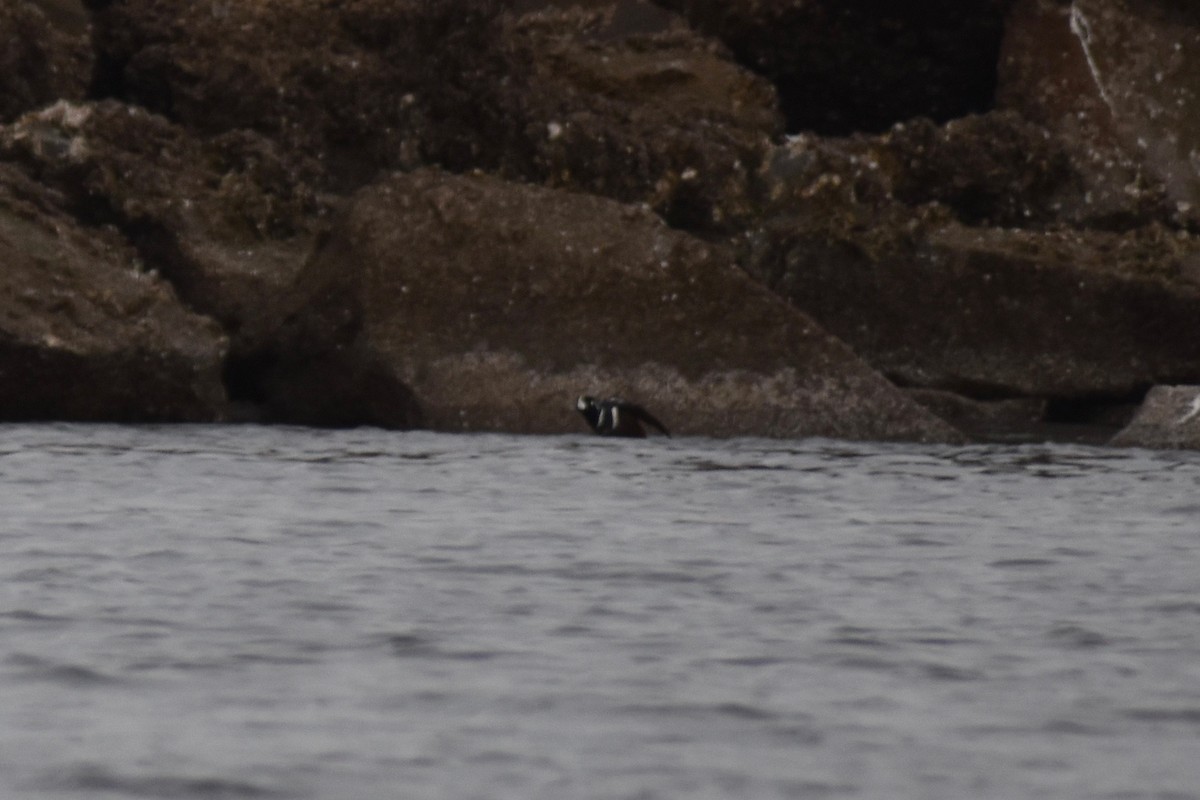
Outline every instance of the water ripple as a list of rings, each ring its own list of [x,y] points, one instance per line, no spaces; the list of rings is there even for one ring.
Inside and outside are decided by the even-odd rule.
[[[1043,445],[953,447],[744,439],[620,442],[581,437],[521,437],[266,428],[0,425],[0,498],[5,510],[0,588],[0,797],[46,794],[135,798],[351,797],[360,800],[514,797],[954,798],[1163,796],[1200,784],[1200,763],[1192,757],[1200,718],[1200,636],[1193,495],[1200,482],[1200,456]]]
[[[16,668],[14,677],[20,680],[46,682],[76,688],[99,687],[120,684],[121,680],[91,667],[72,663],[64,663],[27,654],[17,653],[7,657],[3,663]]]
[[[157,798],[164,800],[195,798],[205,800],[239,800],[243,798],[269,798],[295,795],[280,790],[254,783],[215,778],[166,775],[148,775],[142,776],[124,775],[97,764],[78,764],[54,773],[38,783],[46,790],[78,792],[109,792],[123,796]]]

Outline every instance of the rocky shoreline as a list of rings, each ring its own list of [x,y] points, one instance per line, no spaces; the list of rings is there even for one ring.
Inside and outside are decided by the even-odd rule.
[[[951,442],[1052,438],[1151,447],[1199,447],[1200,159],[1194,120],[1200,112],[1200,11],[1124,0],[973,0],[939,3],[670,0],[358,0],[337,4],[298,0],[0,0],[0,253],[0,420],[228,421],[533,433],[585,432],[574,397],[621,394],[645,404],[681,435],[802,437]]]

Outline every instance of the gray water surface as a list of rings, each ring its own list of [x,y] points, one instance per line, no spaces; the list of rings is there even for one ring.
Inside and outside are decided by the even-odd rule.
[[[1195,798],[1200,789],[1200,455],[1056,446],[936,447],[752,440],[614,440],[238,427],[61,426],[0,426],[0,798],[956,798]]]

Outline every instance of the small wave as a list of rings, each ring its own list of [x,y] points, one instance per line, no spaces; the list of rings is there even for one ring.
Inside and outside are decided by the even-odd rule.
[[[120,684],[121,680],[91,668],[76,664],[53,661],[32,655],[18,653],[8,657],[4,662],[20,669],[17,678],[26,680],[52,682],[76,688]]]
[[[853,669],[881,672],[896,672],[900,666],[898,662],[890,659],[878,658],[863,656],[846,656],[832,659],[831,663],[838,668]]]
[[[965,682],[982,680],[986,678],[985,674],[977,669],[965,668],[943,663],[927,663],[920,666],[921,670],[926,677],[939,681],[946,681]]]
[[[554,636],[575,637],[590,637],[596,635],[596,629],[590,626],[577,624],[567,624],[555,628],[550,631]]]
[[[129,560],[134,561],[154,561],[162,559],[182,559],[187,558],[187,554],[182,550],[166,548],[160,548],[137,553],[132,555]]]
[[[734,666],[755,668],[797,663],[800,659],[769,656],[732,656],[712,659],[712,663]]]
[[[836,631],[834,635],[825,640],[824,644],[850,646],[868,648],[886,649],[893,648],[892,644],[883,639],[873,635],[868,631],[850,629]]]
[[[1013,559],[1002,559],[988,563],[990,567],[1008,569],[1020,569],[1050,566],[1057,564],[1058,562],[1052,559],[1032,558],[1015,558]]]
[[[920,535],[908,535],[900,538],[899,543],[904,546],[921,547],[946,547],[950,544],[945,541]]]
[[[509,651],[482,649],[457,649],[448,647],[433,637],[418,633],[398,633],[378,635],[370,638],[377,644],[389,648],[394,656],[402,658],[422,658],[458,661],[486,661],[509,654]]]
[[[81,764],[47,777],[39,782],[43,788],[56,791],[105,792],[137,797],[159,798],[163,800],[178,798],[203,798],[207,800],[236,800],[240,798],[268,798],[285,796],[282,791],[253,783],[219,778],[164,775],[133,776],[121,775],[97,764]]]
[[[12,611],[0,612],[0,619],[9,619],[22,622],[53,623],[69,623],[75,621],[73,618],[64,616],[44,614],[36,611],[25,609],[17,609]]]
[[[776,465],[757,463],[741,463],[735,464],[723,463],[709,459],[699,458],[686,461],[681,465],[693,471],[704,472],[731,471],[737,472],[748,471],[792,471],[791,467],[784,465]]]
[[[505,764],[521,764],[526,760],[527,756],[523,753],[493,749],[489,749],[467,756],[465,760],[469,763],[486,765]]]
[[[1149,610],[1160,613],[1175,615],[1200,615],[1200,601],[1182,601],[1176,602],[1159,603],[1149,606]]]
[[[1055,555],[1080,558],[1090,558],[1100,555],[1099,551],[1092,549],[1088,549],[1068,547],[1055,547],[1050,551]]]
[[[17,583],[49,584],[59,580],[77,580],[77,574],[70,569],[55,567],[36,567],[22,570],[9,577],[8,582]],[[23,557],[31,554],[21,552],[17,557]]]
[[[371,638],[376,642],[390,648],[394,655],[402,657],[425,657],[438,654],[438,650],[432,637],[415,633],[398,633],[394,634],[382,634]]]
[[[1054,627],[1047,634],[1047,638],[1054,642],[1073,648],[1085,649],[1105,646],[1109,644],[1109,640],[1099,633],[1080,626],[1067,624]]]
[[[1195,708],[1140,708],[1128,709],[1123,712],[1123,716],[1129,719],[1148,722],[1182,723],[1194,725],[1200,725],[1200,707]]]
[[[1046,733],[1085,736],[1102,736],[1111,735],[1113,731],[1094,725],[1089,725],[1073,720],[1056,719],[1048,721],[1042,728]]]
[[[697,718],[713,716],[755,721],[766,721],[782,719],[779,714],[760,707],[736,702],[725,702],[710,704],[633,704],[620,707],[615,710],[619,713],[637,715],[648,715],[656,717],[674,717]]]
[[[860,794],[860,787],[850,784],[828,783],[816,781],[781,781],[778,785],[783,795],[789,797],[801,797],[816,800],[827,797],[851,797]]]
[[[296,655],[278,655],[255,653],[243,653],[231,656],[228,662],[232,664],[255,665],[259,664],[284,667],[291,666],[312,666],[322,663],[320,658]]]
[[[910,643],[924,646],[945,647],[949,647],[965,645],[979,645],[981,640],[973,638],[946,636],[919,636],[904,640]]]

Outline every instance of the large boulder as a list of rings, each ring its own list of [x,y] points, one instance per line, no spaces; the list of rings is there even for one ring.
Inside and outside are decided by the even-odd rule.
[[[722,39],[745,65],[770,78],[778,89],[790,130],[833,134],[883,130],[898,122],[923,115],[942,121],[991,108],[996,78],[996,60],[1003,33],[1005,0],[655,0],[659,5],[679,11],[700,30]]]
[[[939,128],[923,122],[898,126],[883,136],[828,139],[797,137],[773,153],[762,173],[766,199],[764,219],[739,238],[739,257],[745,267],[854,348],[868,362],[902,385],[953,390],[976,396],[1123,397],[1160,381],[1200,374],[1200,346],[1189,332],[1200,306],[1200,239],[1153,223],[1124,233],[1063,229],[1055,219],[1079,199],[1080,177],[1067,153],[1018,117],[1005,113],[965,119]]]
[[[0,0],[0,123],[10,121],[26,111],[63,99],[82,99],[89,85],[92,75],[92,54],[86,9],[76,0]]]
[[[473,0],[361,0],[340,4],[285,0],[237,4],[216,0],[124,0],[99,14],[97,39],[102,57],[100,88],[143,105],[205,135],[249,128],[321,164],[326,187],[348,191],[366,183],[379,171],[435,164],[452,171],[483,170],[649,204],[679,226],[727,228],[750,211],[749,184],[771,137],[782,130],[771,86],[735,65],[719,46],[690,32],[678,18],[634,0],[618,0],[585,8],[526,7],[524,13],[503,13],[502,3]]]
[[[0,165],[0,310],[0,420],[202,421],[218,419],[226,411],[221,371],[226,342],[218,326],[210,320],[186,311],[165,282],[143,270],[134,252],[110,232],[84,228],[54,207],[52,195],[10,165]]]
[[[182,300],[195,310],[217,319],[231,336],[234,356],[254,353],[268,344],[285,309],[291,308],[298,276],[325,224],[327,205],[308,186],[304,167],[281,157],[272,142],[245,130],[202,141],[163,118],[138,108],[106,100],[99,103],[58,103],[0,128],[0,159],[15,162],[42,184],[56,189],[66,210],[90,225],[113,225],[133,243],[145,264],[171,282]]]
[[[1094,217],[1110,225],[1127,224],[1129,207],[1168,199],[1181,223],[1196,227],[1200,205],[1200,133],[1195,121],[1200,110],[1200,43],[1200,7],[1168,0],[1078,0],[1070,4],[1045,0],[1018,0],[1009,17],[1000,67],[997,103],[1044,125],[1069,144],[1077,159],[1087,165],[1088,197]]]
[[[980,396],[1123,396],[1172,376],[1200,376],[1200,340],[1193,334],[1200,307],[1200,240],[1155,228],[1123,235],[1101,232],[1039,232],[965,227],[953,222],[903,215],[890,219],[878,218],[868,236],[826,228],[814,230],[791,218],[776,218],[752,235],[744,257],[750,269],[849,344],[871,364],[902,384],[955,390]]]
[[[742,273],[721,248],[673,231],[644,209],[594,197],[503,182],[488,177],[455,177],[432,170],[393,177],[361,191],[311,267],[321,275],[357,275],[352,297],[360,334],[346,355],[386,365],[412,393],[413,407],[398,409],[395,424],[418,424],[439,430],[556,433],[587,430],[572,406],[577,394],[623,395],[648,407],[676,433],[697,435],[832,436],[863,439],[955,440],[958,434],[902,395],[820,327]],[[329,309],[310,309],[307,313],[334,316]],[[287,381],[274,383],[274,391],[286,391]]]
[[[1162,386],[1152,387],[1132,421],[1111,440],[1111,444],[1118,446],[1129,446],[1162,449],[1200,449],[1200,386],[1194,385]]]

